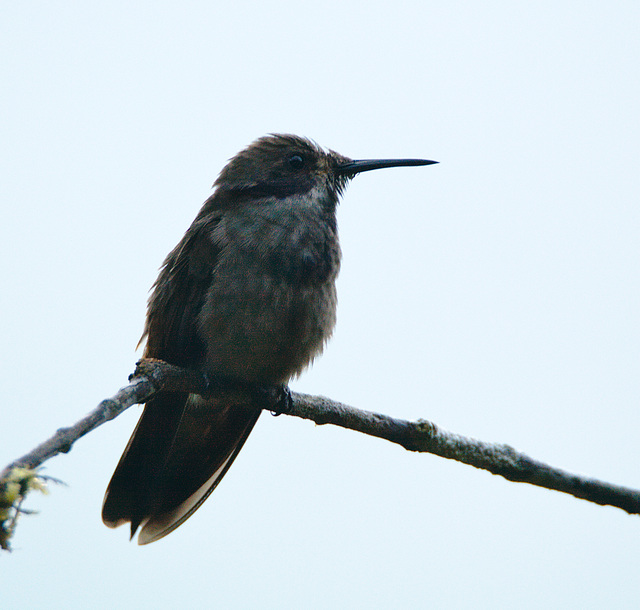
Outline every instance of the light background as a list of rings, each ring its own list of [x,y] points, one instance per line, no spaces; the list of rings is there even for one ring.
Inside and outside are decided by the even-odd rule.
[[[371,2],[232,2],[4,2],[0,22],[2,209],[0,228],[2,335],[0,465],[23,454],[63,425],[71,424],[124,384],[136,358],[147,294],[163,258],[186,230],[228,157],[267,132],[295,132],[355,158],[420,156],[441,161],[434,167],[388,170],[356,177],[338,213],[345,261],[339,283],[339,324],[324,356],[292,386],[297,390],[324,394],[362,408],[407,418],[426,418],[459,433],[509,444],[555,466],[640,488],[640,360],[639,181],[640,4],[633,2]],[[640,597],[640,520],[621,511],[505,480],[434,456],[412,454],[383,441],[290,418],[264,415],[224,482],[198,513],[168,538],[144,548],[127,542],[127,530],[107,530],[98,517],[104,489],[140,411],[137,406],[47,464],[46,472],[69,483],[27,503],[42,514],[21,519],[12,554],[0,556],[2,608],[495,608],[636,608]]]

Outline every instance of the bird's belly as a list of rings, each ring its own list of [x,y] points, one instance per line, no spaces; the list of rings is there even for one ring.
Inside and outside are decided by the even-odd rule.
[[[208,295],[200,316],[200,331],[207,347],[206,367],[210,374],[227,376],[247,381],[267,383],[284,383],[301,372],[321,352],[335,325],[336,293],[333,280],[313,286],[293,285],[276,278],[248,276],[231,282],[215,283]]]

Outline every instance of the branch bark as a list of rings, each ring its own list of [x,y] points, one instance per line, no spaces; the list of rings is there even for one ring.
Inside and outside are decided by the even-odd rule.
[[[409,421],[354,408],[328,398],[292,392],[289,400],[283,401],[278,388],[259,388],[259,392],[253,394],[260,407],[271,411],[314,421],[318,425],[332,424],[396,443],[408,450],[429,453],[464,463],[501,476],[510,481],[526,483],[562,492],[601,505],[611,505],[632,514],[640,514],[640,491],[573,474],[546,464],[517,451],[509,445],[489,443],[449,432],[426,420]],[[8,465],[0,474],[0,546],[4,547],[14,528],[20,504],[28,490],[39,487],[34,481],[34,472],[42,463],[60,453],[68,452],[76,441],[100,425],[116,417],[134,404],[143,403],[158,391],[186,391],[203,394],[230,389],[223,384],[213,384],[203,375],[197,372],[180,368],[158,360],[142,360],[127,386],[121,388],[113,397],[103,401],[85,417],[70,427],[61,428],[50,438],[25,455]],[[16,476],[20,481],[21,473],[28,473],[21,486],[22,491],[15,494]],[[6,507],[7,503],[15,509],[12,516]],[[13,488],[14,494],[6,493]]]

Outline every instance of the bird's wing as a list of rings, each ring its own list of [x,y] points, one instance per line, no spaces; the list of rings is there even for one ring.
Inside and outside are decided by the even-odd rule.
[[[139,525],[143,525],[138,542],[142,544],[159,539],[177,527],[195,511],[220,481],[240,450],[258,418],[261,410],[250,406],[250,401],[237,394],[207,400],[194,394],[161,392],[149,400],[109,484],[104,500],[102,512],[103,521],[112,528],[130,521],[132,538]],[[164,360],[180,366],[197,367],[205,358],[206,348],[198,332],[197,320],[212,279],[219,249],[212,239],[212,230],[220,217],[210,215],[197,219],[165,261],[150,299],[145,334],[147,341],[145,356]]]

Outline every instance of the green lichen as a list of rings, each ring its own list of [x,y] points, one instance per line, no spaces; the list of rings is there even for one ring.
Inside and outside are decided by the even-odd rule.
[[[35,490],[47,494],[47,481],[52,479],[39,474],[37,470],[15,467],[10,470],[0,481],[0,548],[4,550],[10,550],[10,540],[15,530],[18,516],[26,511],[20,508],[28,492]]]

